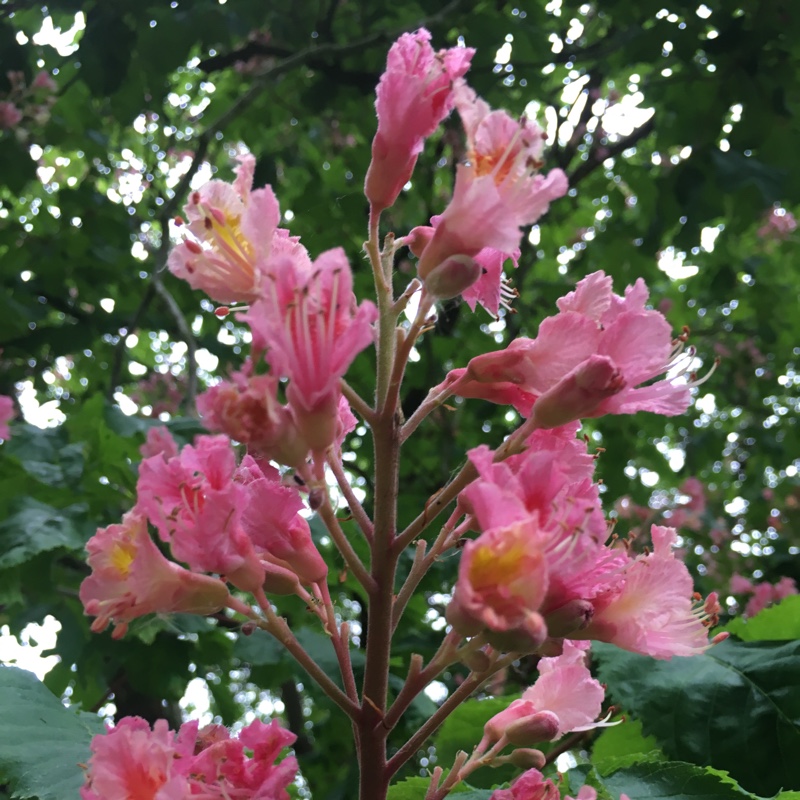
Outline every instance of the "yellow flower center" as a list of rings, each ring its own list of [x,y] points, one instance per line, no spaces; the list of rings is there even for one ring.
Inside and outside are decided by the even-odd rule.
[[[470,582],[477,591],[499,585],[508,584],[514,581],[520,577],[519,573],[525,554],[523,542],[517,541],[501,552],[487,546],[478,547],[474,552],[469,572]]]
[[[109,553],[109,560],[111,564],[119,573],[121,578],[127,578],[130,572],[131,565],[136,555],[136,548],[132,542],[115,542]]]

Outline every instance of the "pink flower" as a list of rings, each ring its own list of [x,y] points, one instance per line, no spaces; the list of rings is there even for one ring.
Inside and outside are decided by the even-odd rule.
[[[738,573],[734,573],[731,577],[730,582],[730,592],[734,594],[749,594],[753,592],[755,588],[753,583],[748,579]]]
[[[701,514],[705,512],[706,504],[705,487],[701,481],[695,477],[688,477],[679,488],[680,493],[689,496],[689,502],[684,506],[697,514]]]
[[[14,103],[5,101],[0,103],[0,130],[8,130],[16,127],[23,117],[22,113]]]
[[[431,135],[454,106],[452,82],[465,74],[475,51],[469,48],[454,48],[435,52],[429,44],[431,36],[427,30],[421,29],[413,33],[404,33],[392,46],[387,57],[387,67],[377,87],[376,109],[378,120],[378,129],[372,144],[372,159],[366,176],[365,193],[375,213],[393,205],[401,189],[410,179],[425,138]]]
[[[269,476],[260,470],[253,460],[248,455],[242,462],[246,476],[242,478],[248,491],[248,502],[242,517],[242,526],[258,551],[270,561],[295,573],[303,584],[317,583],[325,580],[328,569],[312,540],[308,523],[298,513],[304,506],[296,488],[283,485],[273,476]]]
[[[160,454],[166,459],[172,458],[178,455],[178,447],[167,426],[157,426],[148,429],[145,442],[140,448],[140,452],[143,458],[149,458]]]
[[[529,451],[494,464],[492,452],[484,446],[468,453],[481,476],[463,491],[460,500],[482,535],[464,546],[454,596],[447,613],[452,624],[467,635],[485,629],[499,633],[497,645],[512,649],[539,644],[546,634],[545,619],[551,635],[563,635],[585,624],[591,605],[582,601],[590,599],[599,575],[616,572],[618,557],[602,548],[607,527],[599,507],[597,488],[591,481],[594,461],[587,455],[585,443],[574,440],[574,426],[559,431],[537,431],[528,442]]]
[[[788,577],[783,577],[774,585],[767,582],[763,582],[751,587],[752,596],[748,602],[744,614],[749,617],[754,616],[767,607],[782,600],[791,595],[798,594],[795,581]],[[733,592],[734,578],[741,578],[735,574],[731,580],[731,590]]]
[[[85,785],[81,790],[82,800],[183,800],[195,796],[211,800],[226,800],[250,798],[254,800],[288,800],[287,786],[292,782],[297,770],[297,760],[292,756],[276,761],[282,750],[297,738],[274,721],[268,724],[256,720],[242,730],[237,740],[221,725],[210,725],[198,731],[198,722],[183,723],[177,735],[168,729],[166,721],[158,720],[151,731],[149,724],[138,717],[125,717],[111,730],[92,739],[91,747],[93,754],[89,762]]]
[[[49,73],[45,70],[40,70],[36,75],[30,86],[35,89],[40,88],[46,89],[50,92],[54,92],[58,89],[57,85]]]
[[[797,222],[793,214],[782,208],[773,208],[766,216],[766,222],[757,230],[757,235],[762,238],[784,240],[788,238],[797,228]]]
[[[251,798],[258,800],[288,800],[287,786],[292,782],[297,770],[297,760],[291,755],[276,764],[276,759],[282,750],[293,743],[296,738],[294,734],[282,728],[276,719],[268,724],[255,720],[240,731],[238,739],[228,738],[228,732],[220,726],[209,726],[212,730],[202,729],[199,734],[198,753],[192,760],[190,770],[190,784],[194,790],[187,798],[197,794],[210,799]],[[252,752],[251,756],[247,755],[246,749]]]
[[[501,634],[491,640],[497,645],[509,649],[534,649],[547,637],[544,621],[538,612],[547,591],[547,573],[535,517],[521,518],[512,513],[507,516],[506,524],[499,518],[497,526],[488,530],[463,548],[454,595],[448,609],[448,619],[459,632],[469,635],[484,629]]]
[[[606,723],[595,721],[600,713],[605,693],[599,682],[592,678],[585,662],[586,645],[565,640],[562,655],[552,658],[542,658],[538,665],[540,676],[533,686],[527,689],[520,699],[514,700],[508,708],[492,717],[485,725],[483,739],[478,749],[500,741],[504,736],[511,744],[529,746],[545,740],[554,740],[572,731],[588,730]]]
[[[378,316],[373,302],[365,301],[358,305],[353,294],[350,266],[342,248],[336,248],[320,255],[313,264],[306,258],[289,255],[273,260],[272,271],[265,285],[264,297],[242,317],[252,327],[255,349],[264,350],[273,375],[290,379],[287,396],[299,430],[313,452],[323,451],[335,441],[338,423],[339,382],[358,353],[373,341],[372,323]]]
[[[124,635],[131,620],[147,614],[183,612],[205,615],[216,612],[224,606],[228,597],[228,589],[220,580],[190,572],[165,558],[150,537],[144,516],[134,509],[123,517],[122,523],[98,529],[96,533],[87,543],[88,561],[93,573],[83,580],[80,589],[80,597],[87,614],[97,617],[91,627],[94,632],[101,632],[111,623],[115,624],[114,639]]]
[[[251,454],[289,466],[297,468],[304,464],[308,455],[309,447],[298,430],[291,409],[279,403],[277,396],[279,380],[272,374],[252,375],[252,367],[247,367],[241,371],[232,373],[231,381],[222,381],[197,397],[197,407],[207,428],[212,431],[224,433],[236,441],[246,444]]]
[[[241,519],[248,500],[248,492],[244,486],[234,481],[236,466],[234,453],[227,437],[198,436],[194,446],[185,446],[178,456],[167,459],[160,455],[145,459],[141,464],[137,486],[138,504],[158,531],[163,541],[169,542],[173,557],[188,564],[193,571],[219,573],[243,590],[251,591],[263,583],[264,571],[249,538],[242,528]]]
[[[6,440],[10,438],[10,429],[8,423],[12,420],[16,413],[14,400],[12,397],[0,395],[0,439]]]
[[[253,155],[240,156],[234,184],[214,179],[193,193],[184,209],[188,222],[187,229],[193,238],[187,238],[173,249],[168,260],[169,269],[178,277],[184,279],[195,289],[201,290],[220,303],[253,302],[261,295],[263,268],[271,252],[274,240],[286,238],[276,230],[280,219],[278,203],[270,186],[252,191],[255,162]]]
[[[86,785],[79,791],[83,800],[184,800],[190,793],[186,769],[189,764],[186,746],[193,743],[183,741],[170,731],[165,720],[157,720],[152,731],[146,721],[137,717],[125,717],[107,733],[94,736],[91,743],[92,754],[86,776]],[[196,729],[198,723],[188,723]]]
[[[535,769],[529,769],[517,778],[508,789],[498,789],[491,795],[490,800],[559,800],[560,796],[559,790],[549,779],[545,779],[541,772]]]
[[[719,611],[716,594],[712,593],[698,609],[693,606],[693,581],[686,566],[675,558],[672,551],[677,535],[674,529],[653,525],[651,529],[654,547],[653,552],[630,559],[621,571],[620,580],[611,584],[593,599],[594,614],[588,626],[575,634],[576,638],[586,638],[609,642],[627,650],[666,659],[675,655],[689,656],[704,652],[708,647],[707,627]]]
[[[673,342],[669,325],[659,312],[646,310],[647,290],[641,278],[620,297],[611,292],[611,279],[599,271],[579,282],[575,291],[557,301],[561,313],[544,320],[535,339],[517,338],[506,349],[474,357],[465,370],[454,370],[442,385],[455,394],[511,404],[524,415],[536,414],[540,427],[553,427],[577,418],[627,413],[646,410],[667,415],[681,414],[689,405],[691,383],[681,382],[678,376],[655,382],[651,381],[683,359],[683,341]]]
[[[546,178],[533,172],[539,166],[545,135],[535,123],[524,119],[518,123],[503,111],[493,111],[461,80],[456,86],[456,103],[466,131],[468,143],[467,163],[458,167],[452,200],[441,216],[434,234],[422,253],[418,266],[418,274],[432,294],[436,295],[440,271],[448,269],[448,263],[452,258],[466,257],[474,259],[484,248],[491,248],[507,255],[514,253],[520,245],[522,226],[535,222],[548,208],[551,201],[564,195],[568,189],[566,175],[560,170],[552,170]],[[464,285],[450,296],[463,292],[469,285],[465,277]]]
[[[750,617],[754,616],[772,604],[774,599],[773,594],[773,588],[771,584],[763,582],[754,586],[753,593],[745,608],[745,616]]]
[[[797,586],[795,580],[789,577],[782,577],[773,587],[773,596],[775,602],[779,602],[789,596],[797,594],[798,592]]]
[[[461,290],[465,273],[463,267],[455,266],[454,289],[459,291],[473,312],[479,303],[493,316],[497,317],[500,307],[510,308],[510,303],[516,295],[515,290],[511,289],[503,275],[503,265],[509,259],[516,269],[520,256],[520,251],[518,247],[507,253],[489,247],[481,249],[471,260],[480,276],[473,283],[467,275],[467,288]],[[422,226],[412,229],[404,241],[417,257],[421,256],[425,248],[432,238],[442,216],[434,216],[431,220],[431,226]],[[436,294],[442,298],[447,292],[440,287]],[[441,273],[437,281],[442,282]]]

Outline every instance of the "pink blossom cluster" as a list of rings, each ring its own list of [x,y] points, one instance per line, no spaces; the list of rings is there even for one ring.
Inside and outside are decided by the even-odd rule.
[[[289,800],[287,789],[297,773],[297,761],[293,755],[277,760],[283,750],[295,741],[295,735],[284,729],[274,720],[268,724],[256,720],[242,729],[237,738],[232,738],[224,726],[212,724],[200,729],[197,721],[184,723],[177,733],[169,730],[165,720],[158,720],[152,730],[146,721],[137,717],[125,717],[112,729],[93,738],[85,783],[80,792],[82,800],[118,800],[123,797],[153,800],[257,800]]]
[[[561,795],[559,789],[552,780],[548,779],[538,770],[534,768],[526,771],[511,783],[510,787],[506,789],[498,789],[492,793],[489,800],[561,800]],[[574,799],[566,794],[562,800],[596,800],[597,796],[596,790],[588,785],[583,785]]]
[[[670,527],[699,531],[703,526],[703,516],[706,510],[707,502],[704,484],[695,477],[687,477],[678,488],[677,496],[671,504],[657,511],[651,509],[646,506],[641,506],[633,502],[630,497],[624,496],[618,499],[614,506],[618,518],[627,520],[642,521],[656,517],[661,517],[668,522]]]
[[[138,406],[151,406],[150,415],[156,418],[165,413],[171,415],[178,412],[185,396],[187,380],[185,375],[174,375],[170,372],[153,372],[147,378],[140,381],[130,397]]]
[[[11,88],[4,96],[0,97],[0,131],[17,129],[18,134],[25,135],[20,125],[26,119],[40,126],[48,121],[52,107],[56,100],[57,85],[48,72],[43,70],[37,73],[28,87],[25,76],[22,71],[10,71],[6,73]]]
[[[7,440],[10,436],[9,422],[14,418],[16,412],[14,400],[11,396],[0,395],[0,439]]]
[[[429,296],[440,299],[462,295],[472,308],[479,302],[494,315],[511,295],[504,286],[502,264],[508,259],[517,262],[522,227],[533,223],[548,209],[549,203],[567,193],[567,178],[559,168],[544,176],[538,174],[545,136],[537,124],[524,118],[517,120],[504,111],[493,111],[464,81],[474,50],[459,47],[433,52],[428,31],[423,29],[401,37],[392,47],[377,92],[378,129],[372,144],[372,159],[364,187],[374,218],[393,204],[410,178],[424,142],[453,108],[457,108],[467,140],[466,161],[458,166],[452,199],[441,215],[433,217],[431,225],[415,228],[405,240],[419,258],[418,273]]]
[[[744,611],[745,616],[751,617],[771,605],[779,602],[789,596],[798,594],[798,589],[794,579],[784,576],[774,584],[765,581],[756,583],[735,572],[730,581],[730,590],[732,594],[750,596]]]
[[[118,524],[99,529],[87,545],[92,574],[84,580],[79,593],[87,613],[96,617],[92,629],[100,632],[113,622],[116,638],[124,635],[131,620],[149,613],[189,612],[210,615],[231,602],[226,582],[251,593],[303,594],[302,586],[324,583],[328,568],[313,543],[307,521],[298,512],[305,506],[296,487],[284,484],[276,468],[247,454],[238,464],[230,440],[223,436],[201,436],[180,451],[166,429],[151,428],[139,472],[136,507]],[[147,531],[149,521],[177,561],[187,565],[188,569],[164,556]]]
[[[707,628],[719,609],[715,593],[697,608],[693,603],[693,581],[685,565],[674,557],[675,529],[652,526],[653,552],[633,555],[625,542],[610,538],[600,507],[598,488],[592,481],[594,462],[582,441],[575,439],[575,425],[533,432],[523,453],[497,463],[485,445],[468,453],[480,476],[463,491],[460,501],[478,535],[463,547],[458,577],[447,617],[464,636],[483,632],[493,644],[507,649],[536,650],[550,636],[600,640],[659,658],[699,653],[707,648]]]
[[[797,221],[793,214],[785,209],[780,207],[771,209],[765,216],[765,220],[762,226],[757,230],[757,235],[763,239],[769,239],[782,241],[787,239],[797,228]]]
[[[317,478],[324,452],[345,434],[352,419],[338,383],[357,354],[373,341],[372,325],[378,312],[372,302],[355,303],[349,261],[340,247],[326,252],[313,261],[298,239],[279,226],[280,210],[272,188],[252,189],[255,158],[242,155],[233,185],[214,179],[192,194],[186,210],[185,239],[173,249],[168,260],[171,271],[222,304],[249,302],[249,310],[242,317],[253,333],[253,356],[243,370],[205,394],[198,405],[209,427],[255,447],[261,456],[302,470],[310,454],[317,460]],[[285,404],[281,399],[281,381],[288,379]]]
[[[483,680],[521,653],[541,654],[538,681],[487,723],[472,757],[460,754],[447,781],[496,759],[531,768],[492,800],[560,800],[560,790],[537,770],[546,763],[534,744],[597,727],[605,692],[586,667],[587,639],[664,659],[703,652],[719,608],[716,595],[694,595],[691,574],[674,553],[676,528],[652,525],[652,548],[640,552],[611,533],[602,512],[593,456],[576,436],[581,418],[646,411],[672,416],[687,410],[695,378],[686,374],[693,357],[659,311],[647,308],[648,290],[641,279],[617,296],[609,276],[595,271],[558,301],[558,313],[542,323],[535,338],[517,338],[505,349],[478,356],[446,377],[409,421],[402,422],[398,402],[404,370],[435,301],[458,296],[495,314],[515,295],[503,278],[504,262],[519,260],[522,228],[535,222],[568,187],[562,171],[540,174],[545,135],[533,121],[491,109],[464,81],[474,51],[461,47],[434,52],[427,30],[401,36],[391,49],[376,101],[378,124],[364,190],[370,205],[369,253],[380,307],[356,300],[350,265],[342,247],[314,256],[280,224],[281,212],[272,187],[254,188],[255,158],[241,155],[233,183],[213,179],[191,195],[178,224],[183,238],[168,257],[171,272],[205,293],[248,326],[253,347],[243,366],[199,396],[198,407],[210,434],[180,449],[166,429],[152,428],[142,449],[135,506],[119,524],[99,529],[87,546],[92,572],[79,593],[96,632],[113,625],[115,637],[123,636],[131,620],[148,613],[236,611],[275,635],[354,724],[362,756],[384,759],[387,724],[435,675],[459,657],[488,666],[471,670]],[[283,798],[297,768],[293,758],[275,759],[294,737],[276,724],[251,723],[233,740],[222,727],[188,723],[177,733],[130,718],[95,740],[83,800],[104,800],[122,796],[170,800],[187,797],[234,800]],[[395,530],[400,445],[427,413],[453,394],[512,406],[527,419],[495,452],[484,445],[470,451],[453,517],[426,551],[425,525]],[[390,273],[398,244],[390,234],[380,251],[379,222],[411,178],[425,141],[456,108],[466,137],[466,159],[457,168],[452,198],[440,214],[399,240],[417,256],[417,280],[395,300]],[[386,701],[386,676],[374,671],[389,664],[389,633],[433,558],[463,543],[457,579],[446,615],[453,629],[426,668],[418,656],[391,708]],[[348,621],[338,621],[327,584],[328,566],[311,538],[301,488],[369,600],[370,626],[386,625],[383,638],[370,633],[361,697],[350,661]],[[318,615],[331,639],[342,677],[342,690],[318,667],[264,594],[297,594]],[[343,437],[357,425],[348,399],[374,433],[376,473],[373,522],[349,485],[340,454]],[[331,468],[371,554],[368,568],[341,528],[327,496],[327,468]],[[375,342],[378,365],[374,408],[343,380],[355,357]],[[692,526],[706,510],[703,486],[692,477],[682,486],[684,525]],[[420,547],[406,582],[395,595],[397,555],[415,539]],[[420,313],[408,329],[396,326],[403,302],[421,288]],[[229,590],[229,585],[256,598],[261,616]],[[426,794],[438,800],[453,787],[446,781]],[[577,800],[596,800],[596,791],[584,786]]]
[[[610,277],[599,271],[579,281],[575,290],[557,301],[559,313],[542,321],[535,339],[517,337],[503,350],[486,353],[473,358],[467,367],[453,370],[438,389],[444,396],[451,394],[488,400],[495,403],[512,405],[524,416],[534,415],[540,427],[556,427],[576,419],[612,414],[629,414],[644,410],[666,415],[682,414],[689,406],[692,382],[685,379],[685,369],[660,380],[654,380],[666,372],[691,363],[690,353],[684,353],[683,338],[673,339],[669,325],[660,312],[646,309],[648,290],[641,279],[626,289],[624,298],[613,293]]]

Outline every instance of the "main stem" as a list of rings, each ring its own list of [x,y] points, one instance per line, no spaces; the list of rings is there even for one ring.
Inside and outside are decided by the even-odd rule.
[[[373,268],[380,313],[377,361],[376,414],[372,424],[375,465],[374,505],[370,571],[372,581],[368,591],[368,611],[365,666],[361,710],[357,725],[358,729],[360,772],[359,800],[385,800],[390,778],[387,768],[386,742],[389,731],[385,721],[392,629],[391,625],[394,587],[397,558],[393,545],[396,534],[396,511],[398,491],[399,429],[395,402],[386,403],[395,355],[395,316],[391,311],[392,299],[391,286],[384,273],[378,248],[378,215],[370,214],[370,237],[367,248]]]

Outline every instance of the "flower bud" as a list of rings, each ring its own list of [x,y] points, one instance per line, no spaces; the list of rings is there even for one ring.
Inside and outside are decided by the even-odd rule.
[[[567,637],[572,633],[586,627],[591,621],[594,611],[592,603],[587,600],[575,598],[559,608],[545,616],[549,637]]]
[[[549,741],[557,737],[559,732],[559,717],[551,711],[541,711],[513,722],[505,729],[505,736],[511,744],[527,747],[538,742]]]
[[[542,644],[547,637],[547,628],[541,615],[536,612],[532,612],[527,615],[525,622],[517,628],[505,631],[486,630],[487,640],[494,648],[507,652],[532,653]]]
[[[448,299],[457,296],[478,281],[482,274],[482,267],[471,257],[464,255],[452,255],[429,272],[424,278],[424,284],[429,293],[439,299]]]
[[[284,595],[291,595],[296,593],[300,588],[300,584],[297,575],[285,567],[264,560],[262,563],[265,569],[265,576],[263,584],[264,591],[269,594]]]
[[[295,386],[291,384],[287,392],[287,397],[294,413],[297,427],[304,441],[312,452],[323,452],[335,441],[336,437],[339,416],[338,405],[338,395],[332,393],[318,401],[313,408],[306,408]]]
[[[446,608],[445,615],[446,621],[459,633],[463,636],[473,636],[481,632],[484,628],[483,624],[472,616],[463,607],[459,601],[457,592]]]
[[[541,751],[533,748],[517,748],[509,755],[509,761],[517,767],[524,770],[531,769],[542,769],[546,762],[546,757]]]
[[[489,668],[491,664],[489,657],[483,650],[470,653],[463,659],[463,663],[472,671],[478,673],[483,672]]]
[[[598,355],[592,355],[574,369],[536,400],[533,411],[539,428],[554,428],[583,417],[591,416],[599,404],[607,398],[622,391],[626,385],[624,377],[610,357]]]

